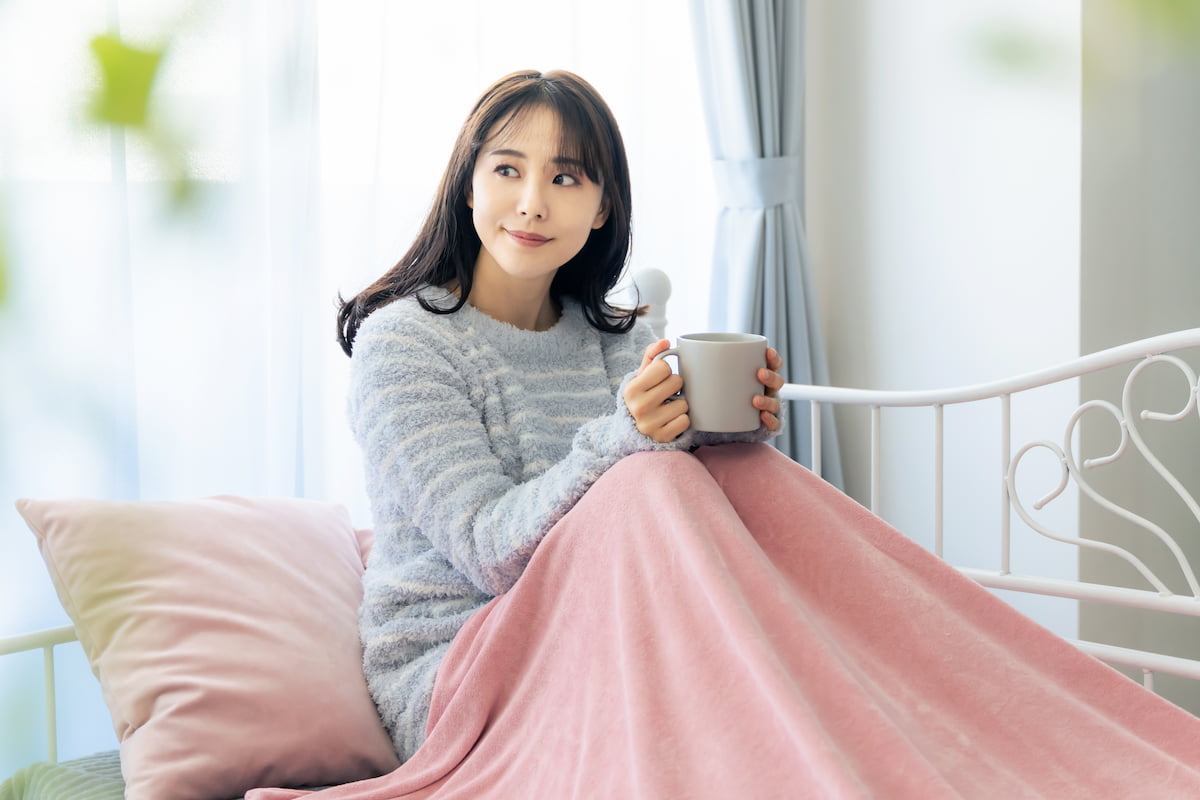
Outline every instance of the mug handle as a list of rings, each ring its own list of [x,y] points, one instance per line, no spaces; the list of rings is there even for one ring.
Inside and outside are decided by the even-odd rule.
[[[663,351],[658,354],[652,359],[652,363],[663,359],[669,356],[675,356],[677,360],[681,358],[678,346]],[[684,398],[684,390],[682,389],[673,397]],[[668,398],[669,401],[672,398]]]

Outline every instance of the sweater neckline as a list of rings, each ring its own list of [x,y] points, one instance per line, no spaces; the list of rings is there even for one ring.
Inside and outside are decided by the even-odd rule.
[[[482,335],[490,342],[507,350],[521,350],[530,349],[543,352],[577,347],[577,333],[582,325],[586,325],[581,308],[572,298],[565,297],[561,299],[562,310],[558,320],[549,328],[543,331],[527,330],[490,316],[469,303],[464,304],[458,311],[449,315],[464,332],[475,332]],[[458,298],[442,289],[435,288],[426,290],[423,295],[427,301],[436,306],[443,307],[452,306]]]
[[[557,329],[564,324],[568,317],[570,302],[564,300],[558,319],[548,328],[544,330],[535,330],[523,328],[508,322],[495,318],[467,302],[460,311],[469,312],[468,316],[480,327],[494,328],[518,335],[529,335],[534,336],[554,334]]]
[[[543,331],[524,329],[510,323],[496,319],[468,303],[458,312],[467,328],[472,328],[486,336],[488,340],[498,344],[510,344],[521,348],[528,347],[552,347],[560,342],[565,344],[573,339],[572,333],[576,328],[580,311],[578,305],[564,298],[559,319],[549,328]]]

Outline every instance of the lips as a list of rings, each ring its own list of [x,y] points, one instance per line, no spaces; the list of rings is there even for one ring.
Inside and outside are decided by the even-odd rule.
[[[537,247],[551,240],[536,233],[506,229],[506,233],[517,243],[523,246],[530,247]]]

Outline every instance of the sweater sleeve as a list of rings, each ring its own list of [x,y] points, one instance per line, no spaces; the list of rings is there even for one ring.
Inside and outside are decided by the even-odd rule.
[[[505,592],[516,582],[540,540],[610,465],[638,450],[679,448],[659,445],[638,433],[617,392],[612,412],[583,424],[575,435],[568,455],[537,476],[519,483],[508,477],[490,442],[475,394],[481,391],[466,380],[453,347],[431,331],[398,324],[373,325],[369,318],[358,332],[351,369],[350,422],[365,456],[373,504],[402,510],[442,554],[479,589],[492,596]],[[631,341],[614,342],[605,358],[609,370],[623,360],[619,351],[633,346]]]

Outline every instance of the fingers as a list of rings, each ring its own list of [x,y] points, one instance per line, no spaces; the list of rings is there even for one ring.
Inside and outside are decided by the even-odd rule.
[[[781,423],[778,416],[781,409],[781,401],[776,396],[786,381],[779,372],[783,366],[783,359],[775,348],[768,347],[766,354],[767,368],[759,368],[757,376],[765,388],[765,395],[757,395],[753,400],[754,405],[760,412],[760,420],[770,431],[775,432],[781,429]]]
[[[658,442],[671,441],[688,428],[690,421],[687,415],[688,407],[686,401],[681,398],[666,402],[674,395],[673,386],[677,392],[682,383],[677,376],[672,376],[648,391],[635,391],[627,393],[626,406],[633,418],[638,431]],[[634,386],[631,380],[630,387]]]
[[[637,430],[644,435],[659,443],[665,443],[673,440],[686,431],[690,424],[686,401],[680,399],[672,402],[664,402],[656,406],[642,406],[638,403],[627,405],[634,419]]]
[[[758,381],[764,385],[767,397],[774,397],[786,382],[779,371],[783,366],[783,361],[780,355],[774,348],[768,347],[766,353],[767,366],[758,370],[757,375]]]
[[[766,389],[769,396],[774,396],[781,389],[785,382],[782,376],[777,372],[773,370],[765,368],[760,368],[757,373],[757,377],[759,381]]]
[[[687,404],[682,398],[671,400],[682,389],[682,380],[665,361],[653,362],[654,356],[669,348],[669,341],[661,340],[647,347],[643,355],[642,363],[634,377],[625,386],[625,404],[634,420],[639,432],[657,442],[663,443],[671,441],[686,431],[690,423],[687,413]]]
[[[644,352],[643,359],[638,371],[640,374],[650,364],[656,355],[664,350],[669,349],[670,345],[669,340],[662,339],[648,346]]]
[[[779,431],[781,427],[781,423],[778,416],[780,409],[780,401],[776,398],[760,396],[755,397],[753,401],[754,405],[759,411],[759,417],[761,421],[770,431],[775,432]]]
[[[650,435],[653,440],[660,443],[664,443],[672,441],[684,433],[690,426],[690,418],[685,412],[667,422]],[[671,403],[667,405],[676,405],[676,403]],[[686,407],[686,402],[682,404]]]
[[[633,410],[631,403],[644,407],[656,406],[665,402],[682,389],[682,378],[671,370],[671,366],[664,361],[660,361],[643,366],[642,370],[629,381],[626,390],[626,404]]]
[[[638,430],[646,436],[659,443],[664,443],[672,441],[684,433],[690,425],[690,417],[685,413],[679,413],[671,409],[675,416],[668,416],[664,414],[653,414],[652,418],[638,423]],[[663,408],[668,409],[675,406],[686,406],[683,400],[665,404]]]

